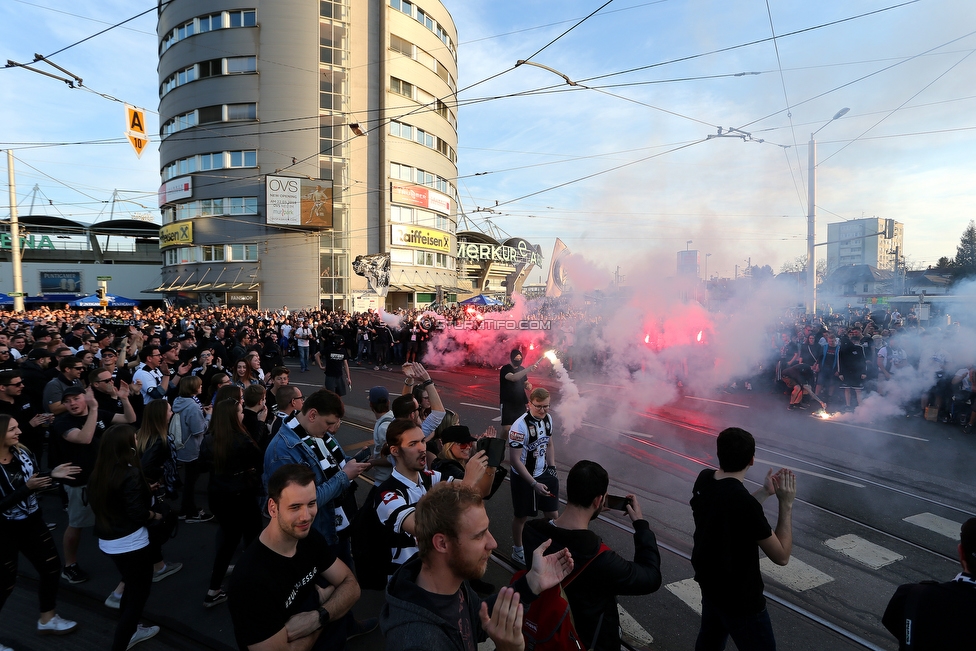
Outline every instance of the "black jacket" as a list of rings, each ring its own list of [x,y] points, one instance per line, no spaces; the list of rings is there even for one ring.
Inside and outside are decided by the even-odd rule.
[[[95,509],[96,521],[93,533],[101,540],[115,540],[134,533],[141,527],[149,525],[153,520],[151,513],[153,500],[148,484],[140,469],[130,465],[125,471],[125,475],[119,487],[111,493],[105,503],[104,508]]]
[[[263,468],[263,455],[258,445],[245,434],[237,433],[230,449],[227,460],[221,464],[220,472],[217,472],[214,462],[213,436],[208,434],[202,441],[199,458],[205,470],[211,472],[208,487],[208,491],[231,495],[248,494],[257,494],[260,487]]]
[[[962,573],[952,581],[939,584],[932,581],[899,586],[889,603],[882,618],[883,625],[898,639],[900,651],[965,651],[973,648],[972,617],[976,610],[976,577]],[[906,630],[911,630],[911,644],[906,641]]]
[[[661,585],[660,556],[655,536],[645,519],[633,522],[635,551],[632,563],[611,550],[600,555],[570,583],[566,591],[577,631],[590,651],[619,651],[621,644],[619,634],[619,618],[616,600],[616,595],[646,595],[658,590]],[[568,547],[576,567],[581,567],[596,555],[602,541],[598,535],[588,530],[570,530],[558,528],[545,519],[536,519],[527,523],[523,532],[526,561],[531,569],[531,555],[542,542],[551,538],[553,542],[547,550],[547,555]],[[596,644],[590,647],[595,636]]]

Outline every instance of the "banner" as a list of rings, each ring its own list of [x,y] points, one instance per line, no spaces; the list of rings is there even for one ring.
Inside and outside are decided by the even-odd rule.
[[[546,291],[546,296],[555,298],[560,296],[564,292],[569,291],[570,287],[568,275],[563,265],[565,259],[571,252],[561,240],[557,238],[554,245]]]
[[[166,225],[160,228],[159,233],[159,248],[162,249],[173,246],[193,244],[193,221],[182,221]]]
[[[329,180],[312,180],[295,177],[275,176],[267,175],[266,180],[266,224],[321,229],[331,229],[333,225],[333,182]]]
[[[379,296],[386,297],[389,291],[390,279],[391,257],[389,253],[382,254],[360,255],[356,257],[352,264],[353,272],[367,279],[369,288]]]
[[[402,246],[417,249],[431,250],[450,255],[451,251],[451,243],[450,234],[442,231],[416,226],[397,224],[391,224],[392,244],[396,246]]]

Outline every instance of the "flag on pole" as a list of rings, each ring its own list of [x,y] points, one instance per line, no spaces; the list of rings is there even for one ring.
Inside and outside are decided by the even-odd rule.
[[[564,292],[570,289],[568,277],[564,265],[565,259],[571,252],[561,240],[557,238],[554,245],[546,291],[546,296],[555,298],[560,296]]]

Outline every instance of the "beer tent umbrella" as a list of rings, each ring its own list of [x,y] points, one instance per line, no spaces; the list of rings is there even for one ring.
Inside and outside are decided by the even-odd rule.
[[[479,294],[471,298],[459,302],[459,305],[474,305],[485,306],[502,305],[502,302],[483,294]]]
[[[108,303],[108,307],[116,308],[117,307],[135,307],[139,305],[139,301],[115,295],[106,294],[105,299]],[[100,298],[96,295],[91,295],[67,303],[72,307],[100,307]]]

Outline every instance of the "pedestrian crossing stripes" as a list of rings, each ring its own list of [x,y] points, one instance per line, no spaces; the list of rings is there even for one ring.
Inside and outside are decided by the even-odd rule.
[[[848,557],[873,569],[879,569],[904,558],[904,556],[852,534],[848,534],[840,537],[827,540],[823,543],[828,547]]]
[[[700,589],[697,583],[692,577],[684,580],[672,583],[666,585],[666,589],[677,597],[699,615],[701,615],[702,609]]]
[[[801,592],[812,589],[834,580],[832,577],[793,556],[785,567],[777,565],[767,558],[762,558],[760,562],[760,569],[763,574],[784,586],[796,592]]]
[[[934,532],[940,534],[953,540],[958,541],[960,537],[962,523],[938,516],[934,514],[926,512],[904,518],[904,521]]]

